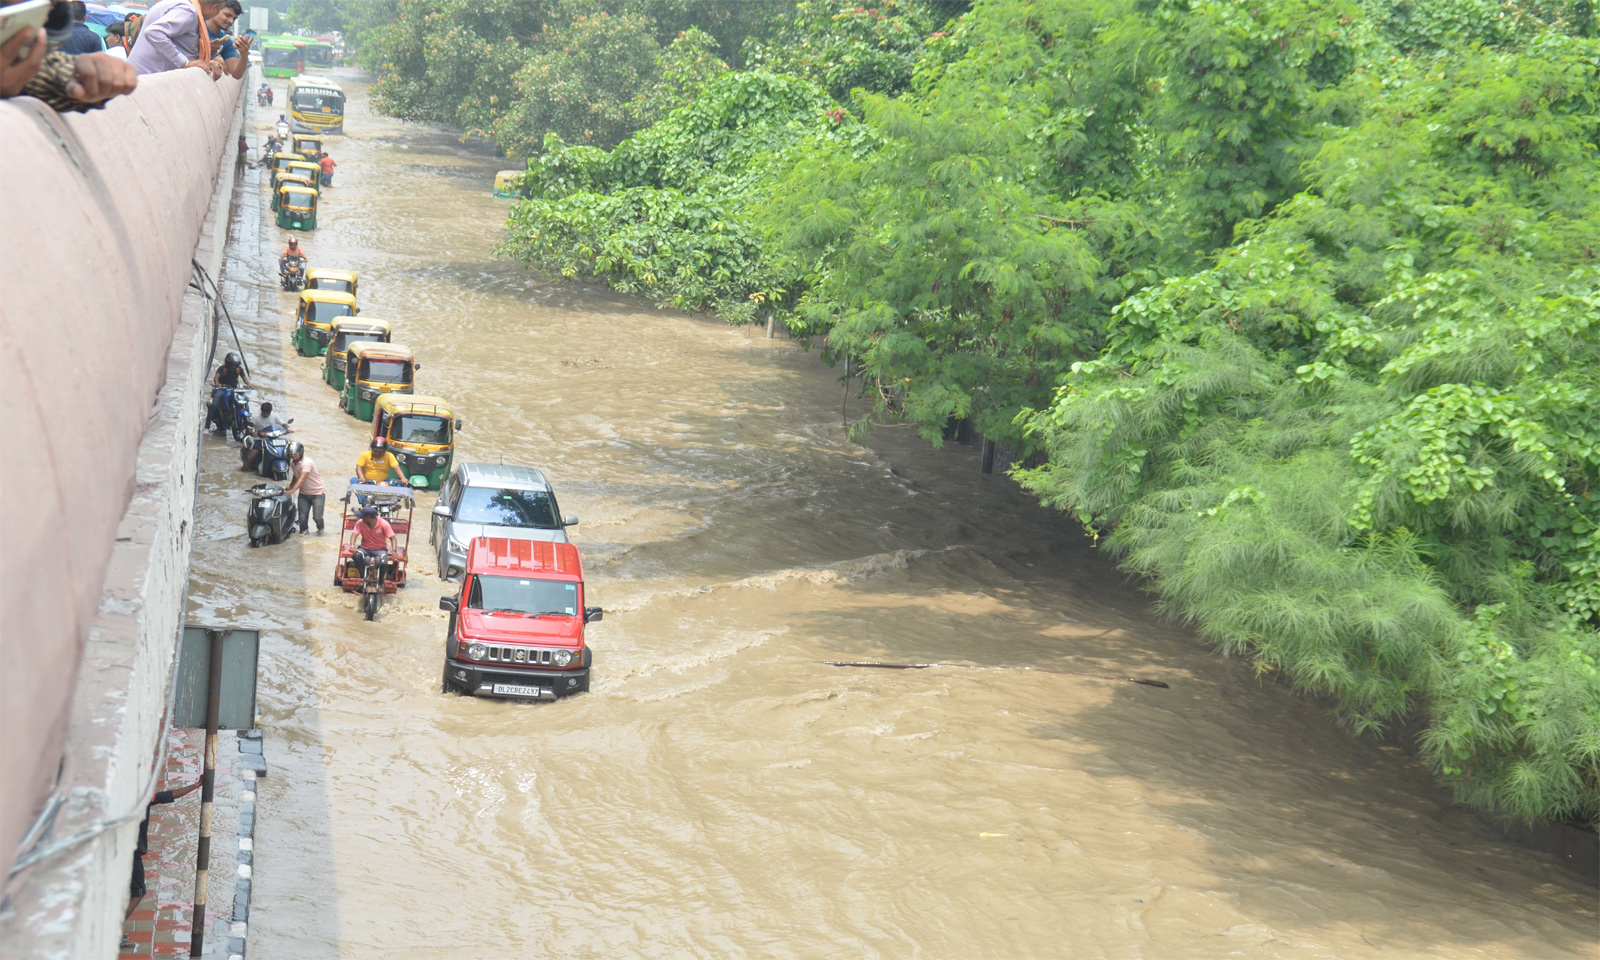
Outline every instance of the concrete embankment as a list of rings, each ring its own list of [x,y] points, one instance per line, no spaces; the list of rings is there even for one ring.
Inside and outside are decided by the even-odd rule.
[[[187,580],[203,382],[215,308],[189,286],[196,262],[214,277],[225,240],[243,84],[187,70],[142,78],[138,90],[98,111],[61,117],[29,98],[0,102],[0,182],[7,184],[6,231],[0,239],[0,379],[9,386],[8,440],[19,459],[0,493],[0,606],[0,658],[5,678],[0,703],[0,847],[10,871],[0,935],[5,954],[43,958],[113,955],[127,898],[127,872],[153,777]]]

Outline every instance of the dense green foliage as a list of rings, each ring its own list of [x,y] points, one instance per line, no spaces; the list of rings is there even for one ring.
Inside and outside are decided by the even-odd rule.
[[[722,75],[690,104],[610,151],[568,145],[552,134],[542,154],[530,161],[524,187],[530,197],[513,208],[505,252],[566,276],[591,276],[685,309],[716,309],[728,317],[749,318],[761,303],[784,296],[762,261],[762,236],[751,220],[751,211],[789,150],[801,141],[843,139],[846,127],[861,132],[819,87],[798,78],[743,71]]]
[[[773,315],[861,375],[875,417],[906,418],[936,442],[954,417],[1049,462],[1018,477],[1044,501],[1071,512],[1206,636],[1303,688],[1331,696],[1359,731],[1420,717],[1423,756],[1466,802],[1507,817],[1600,822],[1600,431],[1600,49],[1588,3],[1500,5],[1492,0],[981,0],[947,27],[939,7],[899,2],[856,7],[810,0],[747,30],[741,49],[764,70],[724,73],[706,57],[734,63],[727,33],[685,44],[678,59],[702,68],[651,111],[637,106],[605,136],[568,135],[571,119],[526,124],[513,141],[529,153],[528,198],[513,209],[505,251],[533,264],[741,322]],[[640,101],[622,88],[671,71],[641,44],[607,111]],[[525,102],[548,96],[555,83],[520,88]]]
[[[338,14],[351,21],[361,62],[375,72],[374,99],[379,109],[401,117],[451,124],[492,139],[512,157],[537,155],[550,132],[566,143],[610,147],[690,101],[744,52],[754,56],[757,70],[792,73],[836,88],[842,98],[856,85],[875,92],[902,89],[927,39],[950,14],[965,8],[964,0],[885,0],[865,6],[799,5],[778,0],[340,0]],[[321,23],[335,15],[331,7],[314,17]]]
[[[885,0],[865,5],[844,0],[801,0],[770,36],[751,36],[741,50],[745,67],[802,77],[817,83],[842,102],[848,102],[852,90],[859,88],[872,92],[894,94],[906,89],[929,37],[935,35],[946,20],[963,12],[966,4],[928,0]]]
[[[1050,407],[1026,420],[1050,444],[1051,462],[1025,479],[1046,501],[1074,510],[1206,633],[1317,690],[1334,694],[1357,725],[1374,726],[1420,707],[1428,716],[1424,754],[1469,800],[1521,818],[1600,816],[1600,645],[1593,627],[1600,608],[1600,505],[1591,498],[1600,475],[1600,336],[1600,194],[1595,187],[1600,45],[1552,35],[1516,53],[1476,50],[1394,75],[1354,77],[1344,94],[1362,104],[1360,122],[1331,133],[1307,166],[1310,189],[1254,224],[1208,268],[1141,291],[1120,304],[1107,349],[1065,381]]]

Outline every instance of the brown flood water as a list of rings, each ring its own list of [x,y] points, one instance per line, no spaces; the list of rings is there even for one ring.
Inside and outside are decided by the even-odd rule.
[[[491,255],[507,205],[489,192],[499,160],[442,132],[373,115],[354,72],[347,136],[329,141],[340,170],[309,243],[313,264],[360,270],[364,315],[389,319],[422,360],[418,389],[451,398],[466,422],[457,457],[535,464],[551,475],[564,509],[583,518],[575,536],[606,619],[591,628],[597,676],[593,693],[546,706],[441,696],[443,588],[419,548],[411,586],[366,624],[351,597],[330,589],[333,536],[251,551],[241,527],[249,484],[229,443],[205,441],[192,615],[256,625],[265,632],[260,713],[270,765],[257,826],[250,955],[259,958],[503,957],[1524,958],[1597,957],[1595,884],[1565,863],[1511,842],[1456,807],[1400,749],[1353,738],[1330,723],[1325,708],[1212,653],[1168,621],[1059,515],[1039,509],[1004,478],[980,478],[970,449],[933,450],[903,429],[880,429],[863,447],[843,438],[837,375],[792,343],[635,304],[606,291],[551,283]],[[261,203],[236,215],[226,288],[257,375],[339,491],[366,434],[289,343],[292,298],[269,285],[283,234],[269,223],[254,170],[246,191]],[[1029,670],[850,671],[812,663],[829,658],[956,661],[1166,679],[1167,691]]]

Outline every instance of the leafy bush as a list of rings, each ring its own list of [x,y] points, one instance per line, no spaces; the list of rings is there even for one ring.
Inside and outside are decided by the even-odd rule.
[[[852,89],[860,88],[873,93],[895,94],[906,89],[927,41],[951,16],[959,15],[965,4],[938,3],[927,0],[881,0],[856,4],[848,0],[801,0],[770,38],[749,37],[741,51],[746,68],[800,76],[820,85],[841,102],[848,102]]]
[[[1122,303],[1103,356],[1078,366],[1048,409],[1024,418],[1052,453],[1048,466],[1024,474],[1025,483],[1048,502],[1073,510],[1205,633],[1308,688],[1335,695],[1358,728],[1375,728],[1420,708],[1430,720],[1422,741],[1427,759],[1470,803],[1518,818],[1600,819],[1599,506],[1590,496],[1600,477],[1600,435],[1591,413],[1600,394],[1599,199],[1587,185],[1596,177],[1600,45],[1550,37],[1523,54],[1461,53],[1423,83],[1356,78],[1352,91],[1371,105],[1362,123],[1331,136],[1308,168],[1313,189],[1256,225],[1211,268],[1145,290]]]
[[[525,182],[529,198],[513,207],[503,252],[561,275],[598,277],[621,289],[689,310],[717,308],[732,319],[753,319],[755,305],[784,295],[771,270],[763,263],[761,235],[749,224],[750,211],[772,179],[774,159],[801,138],[824,136],[843,121],[840,110],[820,89],[800,79],[759,73],[730,73],[715,79],[700,97],[609,152],[547,138],[543,153],[529,161]]]

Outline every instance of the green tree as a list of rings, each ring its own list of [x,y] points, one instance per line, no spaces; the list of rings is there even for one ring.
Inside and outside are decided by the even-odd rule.
[[[828,90],[836,99],[848,103],[851,91],[857,88],[876,93],[895,94],[907,88],[928,39],[961,7],[922,0],[875,0],[861,4],[844,0],[799,0],[771,36],[753,35],[745,41],[740,58],[748,68],[805,77]]]
[[[1600,436],[1590,412],[1599,394],[1598,202],[1593,189],[1600,80],[1594,42],[1549,37],[1521,53],[1465,51],[1399,77],[1354,76],[1347,92],[1366,107],[1360,123],[1331,135],[1307,167],[1309,191],[1252,225],[1213,267],[1141,291],[1121,304],[1103,355],[1077,367],[1048,408],[1023,419],[1050,449],[1050,464],[1023,477],[1045,501],[1072,510],[1206,634],[1306,688],[1336,696],[1353,725],[1371,730],[1420,710],[1425,757],[1467,802],[1519,819],[1600,818],[1599,512],[1590,495],[1600,477]]]
[[[612,146],[636,128],[632,101],[657,77],[659,49],[653,37],[654,23],[649,18],[629,12],[615,15],[602,12],[575,17],[568,26],[546,25],[534,52],[511,80],[515,93],[508,108],[493,122],[494,139],[511,155],[529,155],[536,152],[547,134],[553,131],[571,143]]]

